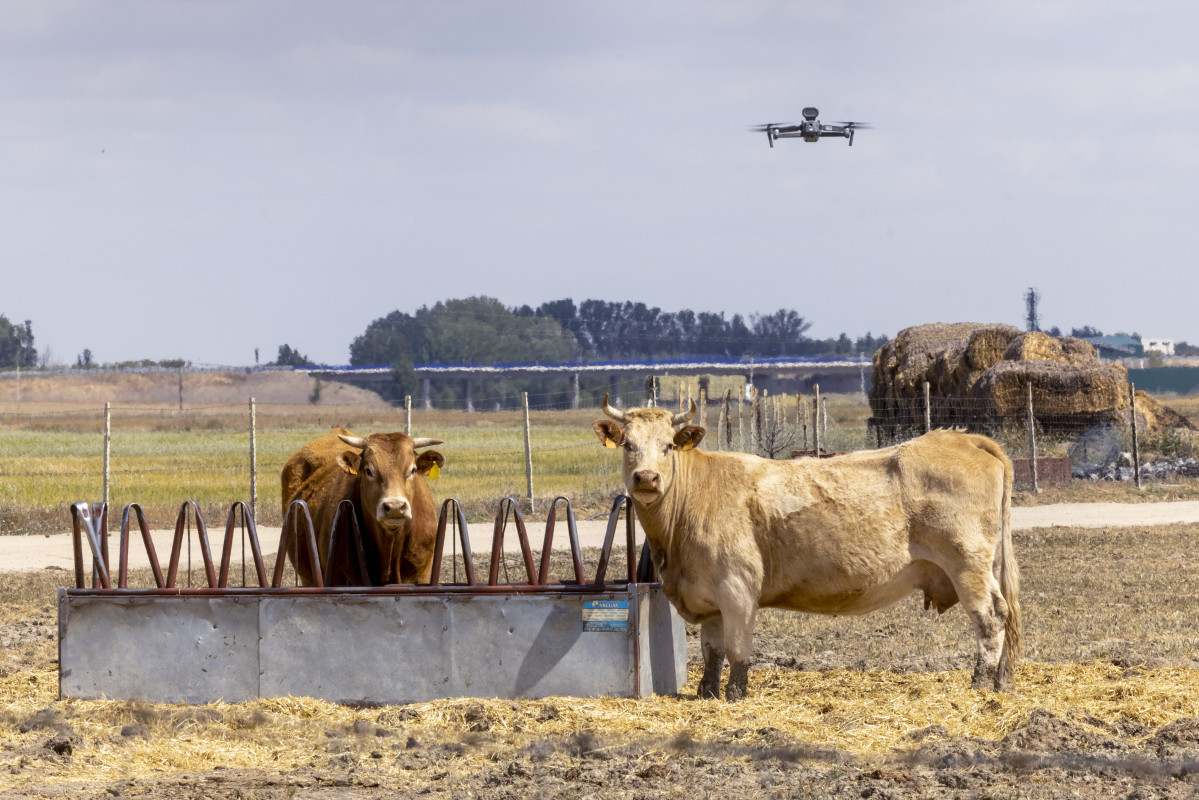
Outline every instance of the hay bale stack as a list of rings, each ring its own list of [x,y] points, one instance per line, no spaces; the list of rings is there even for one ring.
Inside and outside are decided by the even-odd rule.
[[[1001,360],[1009,342],[1021,332],[1012,326],[977,323],[935,323],[905,329],[879,349],[873,360],[871,403],[875,419],[890,427],[923,424],[923,383],[928,381],[932,398],[962,397],[962,387],[970,385],[983,370]],[[934,427],[961,423],[943,404],[934,404],[932,414]]]
[[[1024,332],[1010,325],[971,323],[939,323],[905,328],[875,354],[870,399],[873,415],[870,421],[888,439],[911,435],[924,425],[923,387],[926,380],[930,386],[932,427],[964,426],[978,431],[1025,424],[1029,381],[1033,387],[1033,402],[1038,425],[1047,433],[1076,434],[1092,424],[1116,424],[1127,428],[1129,403],[1127,371],[1120,365],[1100,362],[1091,344],[1072,337],[1055,338],[1040,332]],[[1142,430],[1153,435],[1172,428],[1194,429],[1185,418],[1143,393],[1138,393],[1138,424],[1144,423]]]
[[[1064,361],[1048,360],[1006,360],[985,371],[969,392],[976,412],[990,425],[1015,424],[1022,427],[1027,414],[1028,386],[1031,381],[1035,416],[1044,430],[1080,431],[1092,425],[1117,420],[1119,412],[1128,409],[1127,373],[1121,365],[1095,363],[1088,367],[1080,367]]]

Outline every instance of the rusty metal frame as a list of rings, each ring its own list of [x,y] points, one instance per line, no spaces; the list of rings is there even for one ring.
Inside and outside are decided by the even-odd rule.
[[[76,503],[71,506],[76,585],[72,593],[164,594],[177,596],[259,593],[264,591],[309,594],[328,591],[353,594],[504,593],[524,594],[591,591],[608,586],[657,582],[647,544],[636,556],[635,527],[631,499],[619,494],[609,508],[607,528],[595,576],[589,581],[584,576],[575,516],[569,499],[561,495],[553,500],[547,516],[539,564],[535,562],[524,517],[516,500],[504,497],[495,515],[487,581],[480,582],[475,572],[466,517],[460,503],[455,498],[443,501],[437,527],[431,579],[428,584],[375,586],[370,579],[365,543],[351,501],[342,501],[337,508],[326,553],[329,564],[340,546],[357,557],[351,586],[330,586],[321,568],[312,516],[304,500],[295,500],[286,508],[274,570],[269,582],[254,521],[244,502],[233,503],[228,512],[219,566],[213,560],[208,529],[199,506],[193,500],[181,504],[165,574],[140,505],[132,502],[123,509],[119,548],[119,568],[115,587],[110,574],[106,530],[108,509],[104,503]],[[155,579],[154,589],[128,587],[128,554],[134,517]],[[182,587],[177,585],[185,535],[191,531],[193,522],[207,583],[205,587]],[[548,575],[560,508],[564,509],[574,580],[551,582]],[[233,543],[239,522],[244,541],[249,540],[258,586],[229,586]],[[284,587],[282,581],[292,539],[296,537],[314,563],[314,586]],[[501,559],[510,520],[516,533],[525,572],[524,581],[500,581]],[[461,545],[465,582],[441,583],[440,576],[450,524]],[[622,510],[625,518],[626,576],[610,581],[607,576]],[[91,586],[86,586],[82,541],[87,540],[93,561]]]

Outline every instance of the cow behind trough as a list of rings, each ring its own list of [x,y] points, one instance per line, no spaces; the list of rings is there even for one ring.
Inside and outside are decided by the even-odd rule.
[[[342,428],[334,428],[329,434],[305,444],[286,462],[281,475],[284,514],[295,499],[306,501],[314,524],[321,568],[331,586],[355,573],[345,564],[329,564],[327,551],[334,517],[341,500],[352,500],[366,553],[369,579],[372,584],[429,582],[437,524],[436,507],[425,479],[434,468],[440,469],[446,460],[439,452],[428,450],[418,454],[415,450],[441,443],[441,439],[413,438],[401,433],[373,434],[363,439]],[[314,573],[306,548],[297,547],[297,535],[289,538],[288,553],[304,585],[314,584]]]
[[[756,614],[761,606],[827,614],[861,614],[890,605],[917,589],[923,591],[925,604],[943,612],[960,601],[975,626],[977,642],[974,688],[1010,689],[1022,642],[1017,569],[1010,532],[1011,464],[1000,445],[985,436],[938,430],[897,446],[827,459],[773,461],[741,453],[709,453],[695,449],[706,431],[700,426],[684,426],[696,411],[673,415],[659,408],[618,411],[603,401],[608,419],[597,420],[593,427],[604,446],[623,449],[623,480],[645,533],[667,596],[687,621],[700,624],[704,667],[698,696],[718,698],[721,671],[726,654],[731,668],[724,696],[732,701],[745,696]]]

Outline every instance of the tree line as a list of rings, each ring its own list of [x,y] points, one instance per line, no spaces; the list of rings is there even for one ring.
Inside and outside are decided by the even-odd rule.
[[[577,304],[570,298],[545,302],[535,308],[528,305],[508,307],[492,297],[471,297],[442,301],[409,314],[398,310],[375,320],[350,344],[350,363],[355,366],[391,365],[394,400],[417,391],[413,364],[557,363],[718,357],[751,359],[783,356],[872,354],[888,339],[884,336],[841,337],[819,340],[806,336],[811,324],[794,310],[782,309],[770,314],[726,317],[725,312],[666,311],[643,303],[585,300]],[[566,397],[571,388],[565,378],[495,379],[488,388],[499,405],[509,404],[522,391]],[[455,402],[460,399],[460,382],[444,381],[433,388],[441,402]]]

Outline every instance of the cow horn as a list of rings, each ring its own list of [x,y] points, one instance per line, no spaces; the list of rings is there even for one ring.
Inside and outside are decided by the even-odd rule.
[[[340,434],[337,437],[347,445],[358,450],[363,450],[367,447],[368,441],[364,438],[351,436]]]
[[[603,400],[602,409],[605,414],[616,421],[623,423],[627,423],[627,418],[625,414],[619,410],[609,405],[609,395],[606,393]]]
[[[415,449],[441,444],[445,441],[434,438],[414,438],[412,441],[413,448]]]
[[[681,412],[672,416],[671,421],[672,426],[682,424],[690,421],[695,416],[697,409],[694,399],[690,400],[690,407],[689,411]]]

